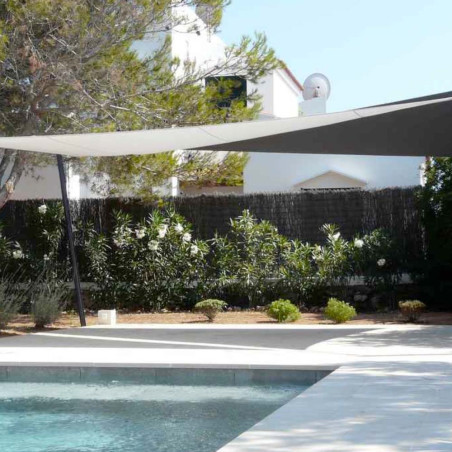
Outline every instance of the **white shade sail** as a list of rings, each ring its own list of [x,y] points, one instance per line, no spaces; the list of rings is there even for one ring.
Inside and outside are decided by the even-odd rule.
[[[424,98],[329,114],[283,119],[201,126],[122,132],[79,134],[14,137],[0,137],[0,148],[3,148],[79,157],[88,156],[113,156],[157,153],[181,149],[193,149],[262,152],[344,154],[420,156],[425,155],[443,156],[452,154],[452,93],[444,93]]]

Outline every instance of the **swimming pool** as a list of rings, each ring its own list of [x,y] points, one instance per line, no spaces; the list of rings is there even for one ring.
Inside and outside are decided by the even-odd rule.
[[[178,369],[162,369],[160,379],[155,371],[147,374],[137,370],[124,376],[123,372],[115,375],[115,369],[109,369],[107,373],[88,371],[86,377],[70,381],[67,371],[52,379],[51,373],[44,379],[45,373],[21,370],[15,377],[9,373],[9,379],[0,383],[0,451],[5,452],[114,452],[118,451],[175,452],[214,452],[309,387],[306,379],[292,374],[291,378],[278,378],[288,373],[278,373],[220,370],[202,372]]]

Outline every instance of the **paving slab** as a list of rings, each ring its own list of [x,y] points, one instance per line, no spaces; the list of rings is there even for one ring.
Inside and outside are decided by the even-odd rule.
[[[327,451],[342,452],[377,452],[452,451],[452,363],[434,363],[366,362],[341,367],[224,447],[218,452],[323,452]]]
[[[153,328],[137,326],[125,328],[119,325],[115,327],[77,328],[5,338],[1,339],[0,348],[13,347],[21,348],[26,347],[40,348],[53,347],[84,348],[88,347],[99,348],[170,348],[201,348],[274,349],[303,350],[317,343],[331,339],[359,333],[370,330],[358,327],[338,328],[331,327],[321,328],[276,328],[272,327],[256,328],[213,327],[186,327],[181,325],[177,328]]]
[[[364,332],[354,336],[345,336],[315,344],[307,349],[307,353],[344,356],[350,360],[328,376],[224,447],[218,452],[280,452],[284,451],[297,452],[305,451],[320,452],[399,452],[452,451],[452,326],[394,326],[383,329]]]

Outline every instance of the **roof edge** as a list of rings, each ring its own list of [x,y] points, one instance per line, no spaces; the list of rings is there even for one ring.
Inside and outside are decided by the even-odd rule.
[[[291,72],[289,68],[285,65],[283,69],[284,71],[288,76],[291,80],[297,87],[300,91],[304,91],[303,85],[299,82],[295,75]]]

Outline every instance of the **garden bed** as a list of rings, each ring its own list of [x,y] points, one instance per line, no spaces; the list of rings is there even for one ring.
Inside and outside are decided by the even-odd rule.
[[[207,323],[202,315],[189,312],[179,312],[177,313],[135,313],[129,314],[119,313],[117,319],[118,323],[135,324],[203,324]],[[263,312],[249,311],[219,313],[213,324],[276,324],[276,321],[269,319]],[[406,323],[398,312],[386,313],[360,314],[354,319],[346,324],[358,325],[387,324]],[[34,326],[29,315],[20,315],[15,321],[11,323],[6,331],[0,333],[0,337],[10,335],[31,333],[39,331]],[[452,313],[444,312],[433,312],[422,315],[420,324],[441,325],[452,325]],[[321,313],[302,313],[301,318],[293,324],[306,325],[331,324],[331,322],[325,319]],[[78,316],[74,314],[65,314],[48,329],[62,329],[80,326]],[[97,315],[86,315],[88,326],[97,325]]]

